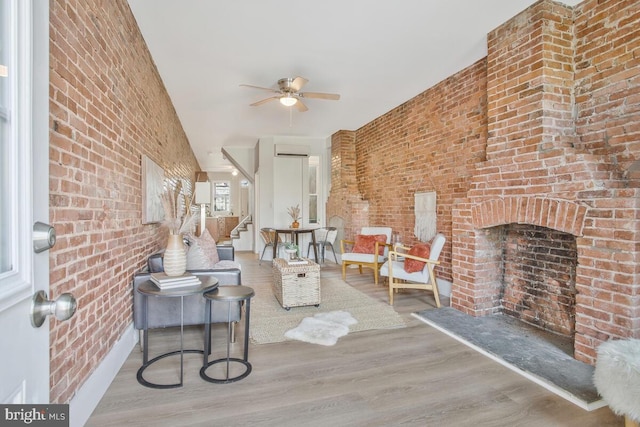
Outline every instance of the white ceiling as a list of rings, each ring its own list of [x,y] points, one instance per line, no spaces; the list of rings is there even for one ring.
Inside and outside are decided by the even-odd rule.
[[[219,152],[222,147],[253,147],[260,137],[279,135],[327,137],[339,130],[355,130],[486,55],[486,34],[536,1],[528,0],[320,0],[128,0],[202,170],[214,172],[232,169]],[[302,113],[273,101],[255,108],[248,105],[272,95],[268,92],[238,86],[244,84],[276,88],[278,78],[302,76],[309,80],[303,91],[340,93],[340,101],[313,99],[304,100],[310,111]],[[573,6],[581,0],[568,0],[562,2]]]

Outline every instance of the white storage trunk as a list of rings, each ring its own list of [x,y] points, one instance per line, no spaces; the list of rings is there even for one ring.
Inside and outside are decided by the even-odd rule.
[[[293,307],[313,305],[318,306],[321,301],[320,278],[320,267],[317,263],[305,258],[309,263],[301,265],[289,265],[285,259],[277,258],[273,261],[273,291],[276,297],[282,306],[287,309]]]

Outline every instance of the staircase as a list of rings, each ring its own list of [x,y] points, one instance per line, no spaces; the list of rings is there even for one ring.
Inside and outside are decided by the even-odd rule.
[[[252,216],[248,215],[240,221],[238,225],[231,231],[230,236],[232,240],[232,244],[236,251],[252,251],[254,246],[253,237],[253,229]]]

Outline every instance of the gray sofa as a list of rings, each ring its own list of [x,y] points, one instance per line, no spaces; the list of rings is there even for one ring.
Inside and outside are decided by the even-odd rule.
[[[148,329],[172,327],[180,325],[180,298],[166,298],[148,297]],[[162,261],[162,251],[151,255],[148,259],[148,266],[147,271],[136,273],[133,280],[133,289],[134,305],[133,309],[134,327],[139,330],[141,334],[140,338],[142,343],[145,312],[144,297],[136,290],[140,284],[150,279],[150,273],[164,271]],[[200,295],[184,297],[184,326],[204,324],[205,306],[205,299]],[[218,279],[220,285],[241,285],[241,272],[239,268],[227,268],[229,269],[192,270],[191,273],[198,276],[212,276]],[[228,318],[227,304],[213,301],[210,322],[215,323],[226,323]],[[234,260],[234,247],[227,245],[218,245],[218,253],[221,260]],[[235,325],[241,318],[241,306],[237,303],[232,303],[231,310],[232,331],[236,330]]]

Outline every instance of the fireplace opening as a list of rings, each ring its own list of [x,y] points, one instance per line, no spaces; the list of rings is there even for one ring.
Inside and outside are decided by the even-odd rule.
[[[575,332],[575,317],[577,249],[575,236],[567,233],[539,226],[524,224],[509,224],[500,227],[503,238],[502,252],[503,270],[500,292],[500,312],[542,329],[573,339]]]

